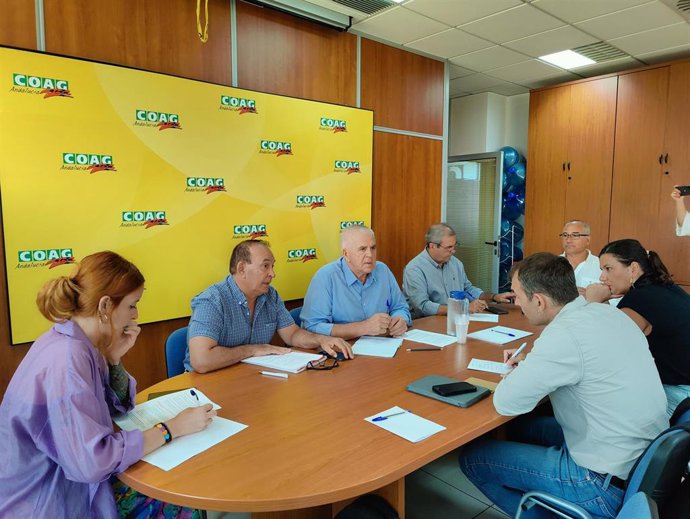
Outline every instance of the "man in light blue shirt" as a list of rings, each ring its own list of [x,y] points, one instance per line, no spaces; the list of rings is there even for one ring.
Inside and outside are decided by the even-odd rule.
[[[403,289],[414,318],[435,315],[447,315],[447,301],[450,291],[462,290],[470,297],[470,312],[481,312],[487,308],[487,301],[502,303],[512,302],[513,293],[509,292],[495,294],[483,292],[480,288],[474,287],[466,275],[463,264],[454,254],[457,244],[456,232],[450,226],[444,223],[431,225],[426,234],[426,248],[409,262],[404,271],[403,280]]]
[[[373,336],[390,335],[396,337],[403,335],[411,321],[409,310],[395,277],[386,265],[376,261],[376,243],[373,231],[365,226],[351,226],[341,233],[342,258],[322,267],[314,276],[307,291],[301,316],[302,326],[311,332],[348,339],[366,335]]]

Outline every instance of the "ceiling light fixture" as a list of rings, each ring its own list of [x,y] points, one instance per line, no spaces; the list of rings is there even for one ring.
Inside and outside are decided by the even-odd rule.
[[[595,61],[571,50],[568,50],[559,52],[538,57],[538,59],[568,70],[596,63]]]

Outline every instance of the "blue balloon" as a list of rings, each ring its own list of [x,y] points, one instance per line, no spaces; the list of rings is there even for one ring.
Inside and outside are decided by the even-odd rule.
[[[521,248],[515,245],[511,249],[511,243],[510,239],[502,238],[500,242],[500,265],[504,266],[509,268],[513,262],[521,261],[523,258],[523,252]]]
[[[524,206],[525,202],[524,197],[519,196],[515,193],[511,192],[505,195],[502,207],[502,217],[512,221],[517,219],[522,214],[524,214]]]
[[[520,162],[510,166],[509,168],[505,170],[504,179],[504,190],[511,187],[524,186],[525,182],[526,170],[525,164]]]
[[[509,146],[505,146],[499,150],[503,152],[503,164],[504,170],[508,170],[507,169],[521,160],[520,153],[516,149]]]
[[[510,241],[511,235],[514,235],[514,243],[519,243],[523,239],[524,235],[524,227],[520,224],[516,222],[512,222],[502,217],[500,230],[501,236]]]
[[[506,286],[510,284],[510,281],[508,277],[509,267],[505,267],[501,264],[499,271],[499,286],[502,287]]]
[[[525,196],[525,185],[523,184],[521,185],[513,185],[509,187],[506,191],[506,195],[511,194],[511,193],[517,197],[517,198],[522,199],[524,200]]]

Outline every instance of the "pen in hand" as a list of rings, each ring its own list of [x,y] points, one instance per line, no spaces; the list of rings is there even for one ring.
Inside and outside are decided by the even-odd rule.
[[[521,345],[516,351],[509,355],[505,362],[506,364],[511,359],[516,357],[520,354],[521,354],[524,349],[527,345],[527,343],[525,342],[521,344]]]

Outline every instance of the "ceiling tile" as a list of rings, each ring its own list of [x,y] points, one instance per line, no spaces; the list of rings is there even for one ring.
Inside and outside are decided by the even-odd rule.
[[[456,65],[450,64],[449,75],[450,79],[453,79],[473,74],[477,71],[472,70],[462,67]]]
[[[581,78],[572,74],[569,74],[565,76],[560,76],[542,79],[540,80],[531,80],[523,84],[530,89],[540,88],[546,86],[560,84],[569,81],[577,80]]]
[[[500,80],[481,74],[472,75],[456,79],[450,81],[450,90],[470,92],[485,89],[504,82]]]
[[[595,18],[578,23],[577,27],[604,40],[608,40],[683,21],[682,17],[660,2],[653,2]]]
[[[449,26],[410,11],[401,7],[395,7],[380,14],[370,17],[359,23],[353,25],[352,29],[398,44],[404,44],[446,30]]]
[[[577,76],[573,75],[562,69],[547,64],[537,60],[531,60],[525,62],[500,68],[487,72],[487,74],[497,78],[525,85],[527,81],[535,80],[540,80],[560,76],[567,77],[566,81],[572,79],[577,79]]]
[[[510,41],[565,25],[564,23],[553,17],[540,11],[529,5],[523,5],[501,12],[461,26],[463,30],[480,37],[499,43]]]
[[[474,70],[479,72],[527,61],[529,57],[506,48],[498,46],[494,46],[489,48],[454,57],[450,59],[451,63]]]
[[[690,44],[690,24],[683,22],[676,24],[631,35],[611,40],[608,43],[617,47],[631,55],[636,56],[640,54],[649,53],[669,48]]]
[[[512,83],[506,82],[502,82],[502,83],[491,87],[483,91],[487,91],[499,94],[505,96],[509,96],[521,94],[529,92],[529,88],[519,85]]]
[[[406,46],[418,50],[440,57],[445,58],[467,53],[492,46],[492,43],[457,29],[448,29],[447,31],[441,32],[431,36],[408,43]]]
[[[572,70],[575,73],[584,77],[589,77],[621,71],[643,66],[642,63],[634,58],[626,56],[622,58],[618,59],[577,68]]]
[[[559,28],[547,31],[520,39],[504,43],[503,45],[533,57],[537,57],[588,44],[597,42],[598,40],[571,26],[565,26]]]
[[[537,8],[549,13],[569,23],[573,23],[618,11],[631,7],[649,2],[651,0],[541,0],[535,0],[530,4]]]
[[[690,57],[690,44],[684,45],[659,51],[643,54],[635,56],[640,60],[647,64],[652,64]]]
[[[480,1],[474,0],[413,0],[403,5],[406,8],[447,24],[455,26],[470,22],[489,15],[494,14],[509,8],[521,5],[521,0],[484,0]]]

